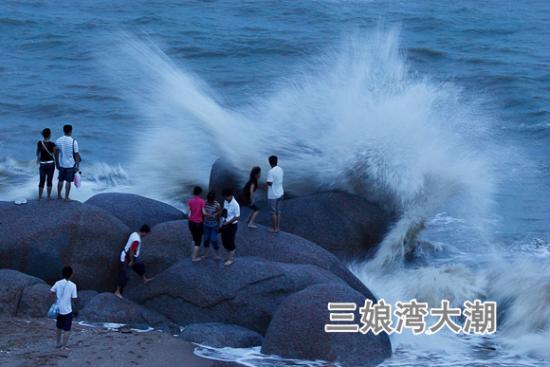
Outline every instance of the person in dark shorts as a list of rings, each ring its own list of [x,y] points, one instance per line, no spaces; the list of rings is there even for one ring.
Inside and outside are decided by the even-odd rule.
[[[138,232],[133,232],[130,236],[125,246],[120,255],[120,264],[119,277],[117,287],[114,293],[117,297],[122,298],[123,291],[128,281],[129,269],[131,269],[139,275],[144,283],[149,283],[152,279],[145,276],[145,265],[140,259],[142,244],[142,239],[152,231],[147,224],[143,224]]]
[[[220,218],[221,210],[222,212],[221,206],[215,198],[215,192],[208,192],[207,200],[203,209],[203,242],[205,249],[204,257],[208,258],[209,246],[211,242],[214,249],[214,260],[220,260],[218,241],[217,241]]]
[[[56,147],[55,151],[56,159],[56,164],[59,171],[58,186],[58,199],[62,198],[61,194],[63,186],[63,182],[65,182],[65,201],[71,201],[69,196],[71,188],[71,185],[74,180],[75,173],[78,171],[81,160],[78,142],[72,137],[73,125],[66,125],[63,127],[64,135],[56,140]]]
[[[63,279],[56,282],[51,289],[51,292],[55,293],[56,298],[59,311],[57,318],[56,325],[57,329],[56,334],[57,348],[69,349],[67,345],[71,330],[73,317],[72,300],[77,298],[77,287],[71,280],[73,273],[73,269],[68,266],[62,269],[62,273]]]
[[[205,206],[205,201],[201,197],[202,191],[202,187],[196,186],[193,190],[193,198],[188,201],[188,226],[190,231],[192,235],[193,249],[192,254],[192,261],[195,262],[202,260],[199,255],[203,234],[203,210]]]
[[[51,131],[49,128],[45,128],[41,133],[43,139],[37,142],[36,152],[37,162],[39,165],[39,174],[40,178],[39,183],[38,200],[42,199],[45,185],[47,187],[47,197],[50,201],[53,183],[53,178],[55,171],[55,153],[56,144],[50,141],[51,135]]]
[[[248,181],[243,188],[242,197],[244,205],[250,208],[251,211],[247,218],[246,222],[249,228],[257,228],[255,220],[258,215],[260,211],[260,207],[256,203],[256,191],[258,187],[258,182],[261,176],[261,167],[253,167],[250,173],[250,176]]]
[[[240,207],[233,194],[231,189],[226,189],[223,191],[224,203],[224,212],[225,214],[221,231],[223,246],[228,252],[228,257],[224,263],[225,266],[229,266],[233,264],[235,260],[235,254],[236,250],[235,239],[238,227],[238,223],[240,216]]]

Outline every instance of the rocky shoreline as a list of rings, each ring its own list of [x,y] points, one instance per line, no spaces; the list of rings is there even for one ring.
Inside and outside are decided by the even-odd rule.
[[[374,243],[390,225],[390,220],[373,204],[353,195],[332,192],[292,199],[287,204],[290,209],[285,217],[288,227],[303,237],[288,233],[271,234],[264,226],[253,231],[241,225],[237,238],[237,262],[229,268],[210,258],[194,264],[190,261],[191,240],[184,214],[171,206],[154,200],[130,194],[105,193],[91,198],[85,203],[52,201],[48,202],[30,202],[24,206],[0,201],[0,270],[0,316],[8,319],[18,317],[44,317],[49,306],[49,285],[59,278],[59,271],[63,265],[71,265],[75,270],[75,280],[82,301],[79,319],[91,322],[114,322],[132,325],[147,325],[179,335],[178,339],[219,347],[243,347],[262,346],[262,352],[290,358],[325,360],[351,366],[375,365],[392,354],[388,335],[324,333],[324,324],[329,323],[328,302],[362,302],[367,298],[375,300],[374,296],[339,260],[351,256],[367,256]],[[124,301],[111,294],[116,283],[118,255],[129,233],[143,222],[154,226],[151,235],[144,239],[142,256],[150,274],[156,279],[145,286],[132,277]],[[335,210],[347,214],[334,217]],[[367,234],[371,240],[362,241]]]

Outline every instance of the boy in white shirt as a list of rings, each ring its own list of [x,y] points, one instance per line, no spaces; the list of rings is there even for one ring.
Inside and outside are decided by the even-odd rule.
[[[268,172],[266,181],[268,188],[268,201],[272,216],[272,232],[276,233],[280,231],[281,211],[281,203],[284,195],[283,182],[284,173],[282,168],[278,166],[278,157],[273,155],[269,157],[269,163],[271,168]]]
[[[63,279],[56,282],[50,291],[56,294],[57,304],[59,311],[56,323],[57,330],[56,331],[56,342],[57,340],[56,348],[60,348],[69,349],[67,345],[71,330],[73,317],[72,308],[72,299],[77,299],[77,289],[76,284],[70,281],[73,274],[73,269],[67,265],[62,271]]]
[[[229,266],[233,264],[235,260],[235,253],[236,249],[235,242],[235,237],[237,232],[240,215],[240,207],[233,194],[231,189],[226,189],[223,191],[224,203],[224,211],[222,230],[222,240],[224,248],[229,252],[228,257],[224,264],[225,266]]]

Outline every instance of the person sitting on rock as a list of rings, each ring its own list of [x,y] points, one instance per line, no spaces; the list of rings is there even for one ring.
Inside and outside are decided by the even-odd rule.
[[[284,173],[282,168],[278,166],[278,157],[273,155],[269,157],[269,163],[271,168],[268,172],[266,181],[268,189],[268,201],[272,215],[272,227],[271,231],[275,233],[280,231],[281,213],[281,203],[284,195],[283,180]]]
[[[195,262],[202,260],[199,255],[203,234],[203,210],[205,206],[205,201],[201,197],[202,191],[202,187],[196,186],[193,190],[193,198],[188,201],[188,226],[192,236],[192,243],[193,247],[192,256],[192,261]]]
[[[256,203],[256,197],[255,193],[258,187],[258,182],[261,176],[261,167],[253,167],[250,173],[250,176],[248,181],[245,185],[243,189],[242,198],[245,205],[251,209],[251,211],[247,218],[246,222],[249,228],[257,229],[255,222],[255,220],[258,215],[260,211],[260,207]]]
[[[56,282],[51,289],[51,292],[55,293],[58,309],[58,313],[56,323],[56,348],[63,348],[68,350],[70,349],[67,345],[70,335],[73,317],[72,300],[77,298],[77,286],[71,280],[73,273],[73,269],[69,266],[62,268],[62,273],[63,279]]]
[[[36,150],[37,158],[37,162],[39,165],[39,187],[38,200],[42,199],[44,188],[47,182],[47,197],[50,201],[53,183],[53,178],[55,171],[55,158],[54,153],[56,146],[50,139],[51,135],[51,131],[49,128],[45,128],[42,132],[43,140],[38,141]]]
[[[225,266],[229,266],[233,264],[235,260],[235,251],[236,253],[235,239],[238,227],[238,223],[240,216],[240,207],[233,194],[232,189],[226,189],[223,191],[224,203],[224,210],[225,214],[221,231],[223,246],[228,252],[228,257],[224,263]]]
[[[140,276],[144,283],[149,283],[152,279],[145,276],[145,264],[140,259],[142,238],[148,235],[151,231],[150,227],[146,224],[143,224],[138,232],[133,232],[130,236],[125,246],[120,255],[120,266],[118,284],[114,293],[117,297],[122,298],[122,293],[128,281],[128,271],[130,268]]]
[[[205,249],[205,253],[203,257],[208,258],[209,246],[211,242],[215,251],[214,260],[219,260],[220,259],[218,242],[217,241],[220,215],[222,211],[221,206],[217,200],[215,200],[215,192],[208,192],[207,200],[203,209],[204,222],[203,224],[204,236],[203,242]]]

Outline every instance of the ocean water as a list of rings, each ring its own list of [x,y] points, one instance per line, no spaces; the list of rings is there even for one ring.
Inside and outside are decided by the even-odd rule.
[[[100,191],[136,192],[178,205],[188,194],[188,188],[195,184],[207,185],[210,166],[218,156],[226,156],[245,171],[252,165],[266,166],[266,157],[274,152],[281,157],[289,190],[299,194],[327,188],[342,189],[368,197],[401,212],[402,218],[386,236],[375,259],[348,264],[351,270],[378,296],[390,301],[418,298],[436,305],[443,297],[455,304],[478,297],[499,302],[499,329],[496,335],[481,338],[441,334],[429,337],[391,336],[395,354],[384,366],[476,365],[529,366],[548,364],[550,339],[550,3],[544,1],[222,1],[5,1],[0,6],[0,200],[31,199],[35,194],[38,176],[33,154],[40,130],[49,126],[59,136],[63,123],[73,123],[83,157],[84,186],[73,194],[80,201]],[[201,348],[198,353],[219,359],[239,360],[250,365],[317,365],[311,361],[289,361],[263,356],[255,349],[242,350]],[[406,236],[412,230],[419,230],[415,259],[405,261]]]

